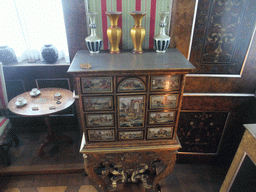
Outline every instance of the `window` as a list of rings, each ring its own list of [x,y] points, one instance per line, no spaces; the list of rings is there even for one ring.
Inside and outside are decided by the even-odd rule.
[[[40,51],[41,47],[45,44],[52,44],[58,49],[59,55],[59,59],[65,58],[66,62],[69,62],[68,48],[63,14],[62,5],[61,0],[1,0],[0,3],[1,33],[0,38],[0,46],[6,45],[14,49],[18,62],[28,59],[39,59],[43,61]]]

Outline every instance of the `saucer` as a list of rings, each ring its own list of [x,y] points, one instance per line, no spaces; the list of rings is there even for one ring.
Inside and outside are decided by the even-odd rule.
[[[21,107],[25,105],[27,102],[28,101],[24,99],[22,102],[23,103],[19,103],[17,100],[15,103],[17,107]]]
[[[30,92],[30,95],[33,96],[38,96],[40,94],[40,90],[37,90],[36,93],[32,92]]]

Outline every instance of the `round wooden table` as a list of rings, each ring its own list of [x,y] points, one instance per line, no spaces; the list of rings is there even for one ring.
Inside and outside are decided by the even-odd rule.
[[[23,116],[44,116],[46,125],[48,130],[48,133],[45,141],[41,145],[39,149],[39,156],[42,156],[44,153],[44,147],[50,143],[58,141],[63,141],[70,145],[73,141],[70,137],[57,135],[52,129],[50,122],[49,115],[63,110],[71,106],[74,102],[73,93],[68,90],[60,88],[44,88],[40,90],[40,94],[37,96],[31,96],[30,91],[19,95],[12,99],[8,104],[9,110],[16,114]],[[28,102],[23,106],[18,106],[14,103],[16,103],[18,97],[23,97]],[[55,97],[55,94],[57,94],[60,93],[62,97]]]

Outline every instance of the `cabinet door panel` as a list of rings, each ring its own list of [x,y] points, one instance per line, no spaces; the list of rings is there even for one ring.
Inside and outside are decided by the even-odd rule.
[[[119,128],[140,128],[144,127],[145,111],[145,95],[136,95],[132,96],[118,96],[118,124]]]

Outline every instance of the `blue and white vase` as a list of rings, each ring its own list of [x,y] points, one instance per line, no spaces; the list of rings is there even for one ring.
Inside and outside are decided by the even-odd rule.
[[[12,48],[8,46],[0,46],[0,62],[4,65],[13,64],[17,62],[16,55],[13,48]]]
[[[154,47],[156,51],[156,52],[161,53],[165,53],[170,44],[170,39],[171,39],[170,37],[166,35],[165,30],[166,24],[167,26],[166,21],[166,19],[169,14],[169,12],[159,12],[161,20],[159,25],[160,27],[160,31],[159,35],[155,36],[154,39]]]
[[[51,64],[55,63],[58,59],[58,51],[56,47],[54,45],[50,44],[45,44],[41,49],[41,54],[45,62],[45,63],[50,64]]]
[[[90,23],[89,27],[91,28],[91,32],[90,36],[86,37],[85,39],[87,47],[91,54],[92,53],[99,53],[102,45],[102,38],[99,38],[96,33],[96,30],[95,17],[98,13],[94,12],[96,13],[87,13],[88,18],[89,16]]]

